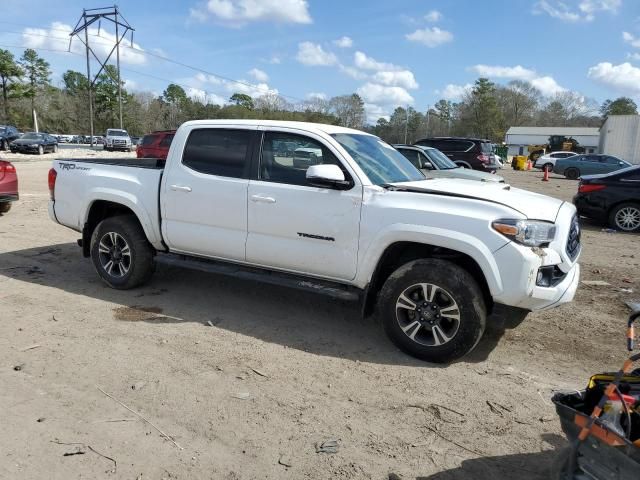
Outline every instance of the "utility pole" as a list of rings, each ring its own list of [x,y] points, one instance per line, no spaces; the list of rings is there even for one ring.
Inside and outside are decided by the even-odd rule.
[[[404,140],[404,144],[407,144],[408,130],[408,126],[409,110],[409,106],[407,105],[405,109],[406,116],[405,119],[405,127]]]
[[[99,77],[103,72],[117,84],[118,90],[119,120],[119,127],[123,129],[123,118],[122,91],[120,67],[120,46],[127,33],[131,32],[130,42],[133,47],[133,34],[135,30],[124,18],[116,5],[112,7],[88,9],[83,9],[83,14],[70,34],[69,51],[71,50],[71,43],[74,37],[79,39],[84,45],[86,51],[89,107],[91,138],[91,143],[93,147],[94,125],[92,95],[92,91]],[[98,21],[98,36],[102,19],[111,22],[115,25],[115,44],[104,60],[99,58],[89,44],[88,27]],[[90,68],[90,53],[101,66],[92,78]],[[110,70],[106,68],[114,52],[116,53],[116,73],[115,78]],[[84,31],[84,38],[79,34]]]

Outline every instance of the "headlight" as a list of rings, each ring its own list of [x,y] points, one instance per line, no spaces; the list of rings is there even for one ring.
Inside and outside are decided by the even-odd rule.
[[[551,223],[541,221],[529,220],[503,219],[492,222],[492,228],[515,242],[528,246],[535,247],[545,246],[551,242],[555,237],[556,231],[556,226]]]

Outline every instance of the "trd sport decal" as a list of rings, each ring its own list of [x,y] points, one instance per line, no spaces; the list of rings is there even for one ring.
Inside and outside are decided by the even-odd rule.
[[[306,238],[307,238],[322,240],[335,242],[335,238],[312,234],[297,232],[298,236]]]

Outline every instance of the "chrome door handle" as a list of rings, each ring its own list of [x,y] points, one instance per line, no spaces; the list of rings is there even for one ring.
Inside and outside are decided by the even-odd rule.
[[[191,187],[187,186],[177,185],[171,185],[170,188],[174,191],[190,192],[192,191]]]
[[[258,195],[252,195],[251,197],[251,201],[256,202],[264,203],[268,203],[272,204],[276,202],[275,198]]]

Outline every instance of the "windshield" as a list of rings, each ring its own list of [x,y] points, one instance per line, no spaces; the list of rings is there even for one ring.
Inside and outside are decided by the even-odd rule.
[[[332,134],[331,136],[347,151],[373,184],[378,185],[390,183],[424,180],[424,175],[405,157],[393,147],[374,136],[363,134]]]
[[[457,167],[459,166],[452,161],[444,154],[440,150],[424,148],[423,150],[431,162],[435,164],[438,169],[443,170],[459,168]]]
[[[36,133],[26,133],[20,138],[30,140],[41,139],[44,137],[40,134]]]
[[[107,130],[107,136],[125,137],[129,135],[128,134],[125,130]]]

